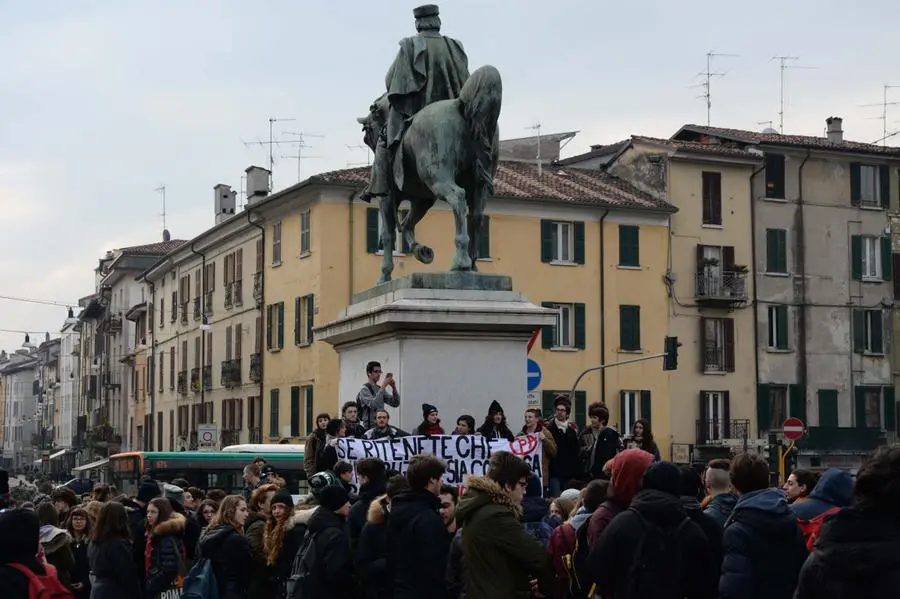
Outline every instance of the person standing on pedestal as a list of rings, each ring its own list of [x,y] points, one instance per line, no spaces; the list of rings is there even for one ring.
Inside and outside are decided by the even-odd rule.
[[[376,361],[370,361],[366,367],[367,381],[363,386],[357,397],[357,403],[359,407],[359,421],[367,429],[373,428],[376,411],[384,408],[385,404],[395,408],[400,406],[400,396],[397,387],[397,382],[394,378],[392,373],[387,373],[380,385],[378,382],[381,377],[382,371],[381,364]]]

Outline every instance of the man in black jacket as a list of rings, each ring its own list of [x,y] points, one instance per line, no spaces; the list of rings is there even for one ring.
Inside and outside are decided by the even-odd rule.
[[[623,450],[623,443],[620,435],[617,430],[608,424],[610,415],[607,406],[599,402],[594,402],[588,408],[588,414],[591,424],[579,434],[580,456],[582,463],[582,476],[587,480],[609,477],[602,471],[605,464]]]
[[[443,599],[445,595],[445,576],[450,539],[439,512],[440,504],[439,495],[445,468],[444,464],[432,455],[422,454],[415,456],[410,462],[407,473],[410,490],[400,494],[392,500],[390,517],[387,522],[387,554],[388,580],[392,583],[393,599]]]
[[[378,497],[385,493],[387,481],[385,462],[377,458],[365,458],[357,461],[356,466],[357,477],[359,482],[358,500],[352,505],[348,519],[348,534],[352,547],[354,547],[367,520],[367,513],[372,502]]]
[[[145,579],[145,545],[144,541],[146,526],[146,508],[151,500],[162,495],[159,484],[152,480],[146,480],[141,482],[135,502],[138,508],[128,513],[128,522],[132,540],[133,558],[141,580]]]

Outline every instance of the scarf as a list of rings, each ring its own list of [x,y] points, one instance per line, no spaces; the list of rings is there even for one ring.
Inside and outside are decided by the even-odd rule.
[[[443,435],[443,431],[440,425],[440,420],[434,423],[423,423],[420,429],[424,435]]]
[[[144,563],[144,570],[149,577],[150,572],[152,557],[153,546],[152,543],[153,535],[149,531],[145,533]]]
[[[554,419],[555,425],[556,423],[557,428],[564,432],[565,432],[568,427],[568,420],[565,420],[561,421],[558,419]]]

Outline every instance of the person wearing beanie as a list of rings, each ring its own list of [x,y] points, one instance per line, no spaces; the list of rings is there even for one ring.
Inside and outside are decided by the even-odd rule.
[[[145,562],[145,547],[142,541],[145,537],[146,525],[146,511],[148,503],[158,497],[162,497],[162,491],[159,483],[146,476],[141,482],[134,502],[138,507],[128,513],[128,524],[132,540],[133,558],[141,580],[146,579]]]
[[[445,435],[444,429],[440,425],[440,419],[439,412],[436,406],[426,403],[422,403],[423,421],[416,429],[416,434],[425,436],[440,435]]]
[[[21,509],[11,509],[0,514],[0,563],[0,587],[3,599],[29,599],[29,582],[27,576],[15,568],[12,564],[25,567],[38,576],[48,575],[48,568],[41,564],[37,557],[39,549],[39,518],[33,511]]]
[[[311,581],[310,596],[319,599],[344,599],[355,596],[358,587],[354,576],[349,541],[345,528],[345,522],[350,510],[349,493],[341,486],[330,485],[322,489],[318,496],[319,506],[309,520],[308,529],[311,540],[307,551],[314,551],[317,567]]]
[[[507,424],[503,409],[497,401],[493,400],[489,407],[488,413],[483,424],[476,432],[490,439],[505,439],[509,441],[514,441],[514,436]]]
[[[678,467],[672,463],[659,461],[649,466],[641,478],[641,489],[631,502],[630,507],[611,521],[590,552],[583,566],[577,573],[583,589],[594,587],[595,593],[605,597],[680,597],[702,599],[717,597],[718,572],[707,538],[700,526],[688,517],[681,501],[682,477]]]
[[[300,512],[295,514],[293,497],[286,488],[280,488],[272,497],[263,535],[263,547],[270,576],[279,593],[275,596],[286,596],[286,585],[291,574],[294,558],[302,546],[306,531],[306,526],[299,526],[307,521],[304,513]]]

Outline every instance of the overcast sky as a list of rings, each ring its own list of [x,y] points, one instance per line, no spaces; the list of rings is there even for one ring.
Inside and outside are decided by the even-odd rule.
[[[274,124],[277,139],[291,139],[287,131],[308,133],[302,176],[367,162],[356,119],[384,89],[384,76],[401,37],[414,33],[410,1],[228,0],[89,1],[45,0],[33,2],[0,1],[0,57],[0,295],[72,302],[93,291],[93,267],[106,250],[161,239],[161,197],[153,188],[167,186],[167,224],[174,238],[190,238],[213,224],[212,186],[221,182],[240,189],[244,167],[267,162],[267,148],[243,143],[268,140],[268,117],[297,119]],[[883,83],[900,83],[896,27],[900,19],[900,2],[808,0],[742,2],[646,0],[641,2],[448,0],[441,3],[444,33],[463,41],[472,69],[489,62],[504,76],[504,102],[500,125],[503,138],[530,135],[528,127],[539,121],[543,132],[580,130],[563,155],[584,151],[592,143],[612,142],[632,134],[668,137],[683,124],[707,122],[699,84],[709,50],[739,56],[714,58],[713,69],[728,75],[712,79],[712,125],[758,129],[778,120],[779,68],[772,55],[800,56],[793,64],[816,68],[787,70],[785,132],[822,135],[826,116],[843,116],[846,138],[868,142],[882,137],[881,107],[860,106],[881,102]],[[66,309],[0,300],[0,329],[58,332]],[[276,148],[275,188],[297,182],[296,148],[285,144]],[[13,350],[23,343],[21,333],[0,333],[0,348]],[[888,130],[900,129],[900,108],[888,107]],[[891,96],[900,102],[900,87]]]

